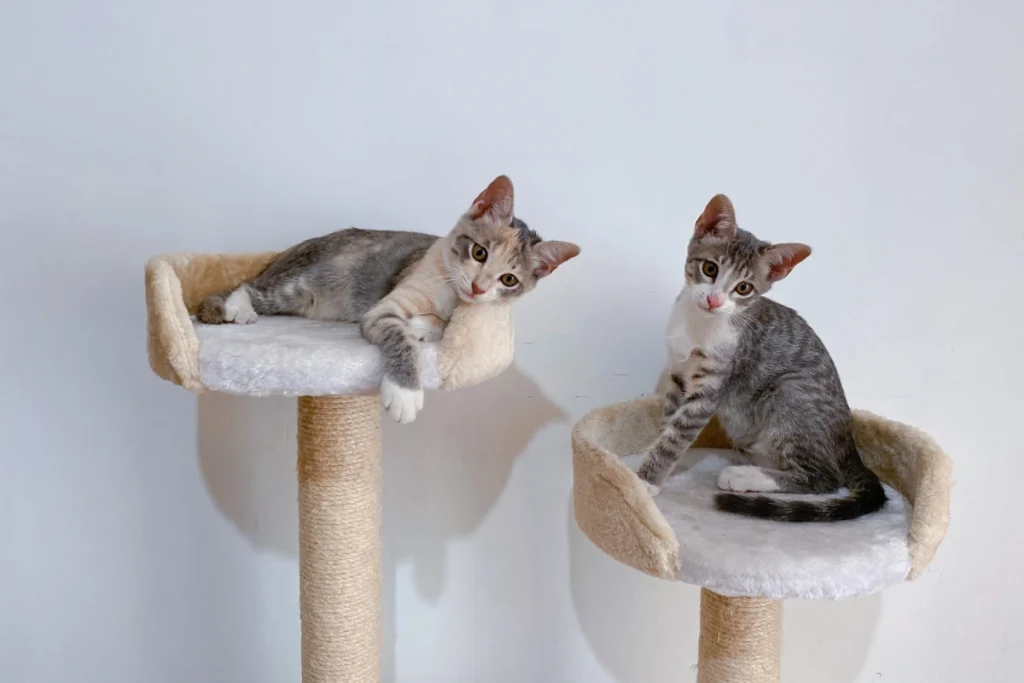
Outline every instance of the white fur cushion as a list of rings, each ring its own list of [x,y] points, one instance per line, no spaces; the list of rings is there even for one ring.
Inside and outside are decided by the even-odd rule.
[[[719,470],[730,464],[728,451],[706,450],[707,456],[688,471],[670,476],[654,501],[679,540],[680,581],[702,586],[725,596],[761,596],[777,599],[793,598],[832,599],[871,594],[887,586],[905,581],[910,569],[907,504],[892,487],[885,487],[889,500],[884,510],[851,521],[827,523],[792,523],[763,521],[715,511],[713,504]],[[622,459],[634,472],[641,458],[634,455]]]
[[[379,390],[382,374],[380,350],[365,341],[354,324],[315,321],[293,317],[261,317],[256,323],[245,325],[208,325],[196,323],[195,328],[199,341],[199,373],[202,384],[208,389],[227,393],[254,396],[282,395],[301,396],[374,393]],[[421,377],[424,389],[437,389],[441,383],[437,365],[437,344],[420,344]]]

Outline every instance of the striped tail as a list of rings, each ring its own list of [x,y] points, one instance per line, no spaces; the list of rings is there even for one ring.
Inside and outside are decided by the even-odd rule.
[[[734,493],[722,493],[715,496],[715,507],[720,511],[751,517],[776,521],[795,522],[822,522],[850,520],[879,510],[885,505],[887,497],[880,482],[874,473],[863,466],[864,473],[849,485],[849,494],[844,497],[817,501],[794,500],[784,500],[762,495],[746,495]]]

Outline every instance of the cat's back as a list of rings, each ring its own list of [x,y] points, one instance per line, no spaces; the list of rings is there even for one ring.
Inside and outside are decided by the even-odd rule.
[[[302,242],[284,251],[252,284],[269,295],[292,300],[288,310],[294,313],[317,319],[357,322],[363,314],[390,292],[422,263],[426,254],[440,237],[416,232],[372,230],[347,228]]]
[[[314,251],[321,260],[332,259],[339,256],[352,255],[378,257],[390,255],[397,257],[411,253],[424,252],[440,237],[423,233],[407,231],[373,230],[351,227],[309,240],[298,246],[308,245],[308,249]]]
[[[304,241],[283,252],[267,271],[271,276],[275,270],[292,272],[316,267],[346,270],[361,267],[379,271],[401,271],[411,263],[417,262],[440,237],[423,233],[406,231],[370,230],[350,227]]]
[[[820,375],[835,375],[836,371],[831,358],[824,344],[807,321],[796,310],[763,296],[752,305],[745,315],[746,321],[742,328],[739,361],[746,371],[763,377],[804,372]]]

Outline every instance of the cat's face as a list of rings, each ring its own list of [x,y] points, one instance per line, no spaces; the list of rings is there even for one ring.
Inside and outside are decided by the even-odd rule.
[[[511,180],[501,175],[478,197],[447,237],[443,257],[450,283],[461,300],[471,303],[484,303],[514,299],[533,289],[539,280],[552,272],[561,264],[579,254],[579,247],[572,243],[543,240],[521,220],[514,217],[514,194]]]
[[[733,205],[725,195],[717,195],[709,203],[697,221],[688,249],[686,268],[687,287],[684,291],[693,307],[710,316],[727,316],[743,310],[770,289],[773,283],[786,277],[794,267],[812,252],[809,246],[793,243],[772,245],[737,227]]]

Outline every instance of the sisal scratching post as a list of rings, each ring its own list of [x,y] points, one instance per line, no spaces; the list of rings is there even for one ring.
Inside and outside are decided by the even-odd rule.
[[[697,683],[777,683],[780,679],[780,661],[782,605],[781,601],[755,597],[726,597],[702,588],[701,593],[699,649]]]
[[[714,507],[719,471],[728,464],[728,436],[714,420],[702,433],[690,454],[688,465],[668,478],[655,499],[634,472],[644,450],[658,438],[664,402],[656,396],[598,408],[582,418],[572,429],[574,514],[580,528],[593,543],[612,558],[655,577],[701,586],[698,683],[779,683],[783,599],[837,599],[870,594],[920,576],[934,556],[948,528],[950,495],[953,483],[951,461],[930,437],[917,429],[862,411],[853,411],[854,440],[866,464],[882,478],[889,499],[883,510],[854,520],[830,523],[795,524],[757,520],[719,512]]]
[[[376,396],[301,397],[298,402],[298,464],[300,595],[302,634],[302,683],[374,683],[380,680],[381,436],[381,416]]]
[[[181,253],[155,257],[146,265],[147,339],[150,366],[158,376],[196,393],[215,391],[244,396],[298,396],[299,586],[302,633],[302,679],[304,683],[379,683],[381,674],[380,564],[381,560],[381,414],[377,396],[382,378],[381,353],[362,338],[356,325],[269,316],[249,325],[201,325],[191,317],[200,301],[209,294],[229,290],[259,273],[276,255],[272,253],[229,255]],[[420,344],[421,381],[424,388],[454,390],[479,384],[507,369],[514,357],[510,306],[499,304],[458,307],[438,344]],[[430,407],[420,419],[430,419]]]

